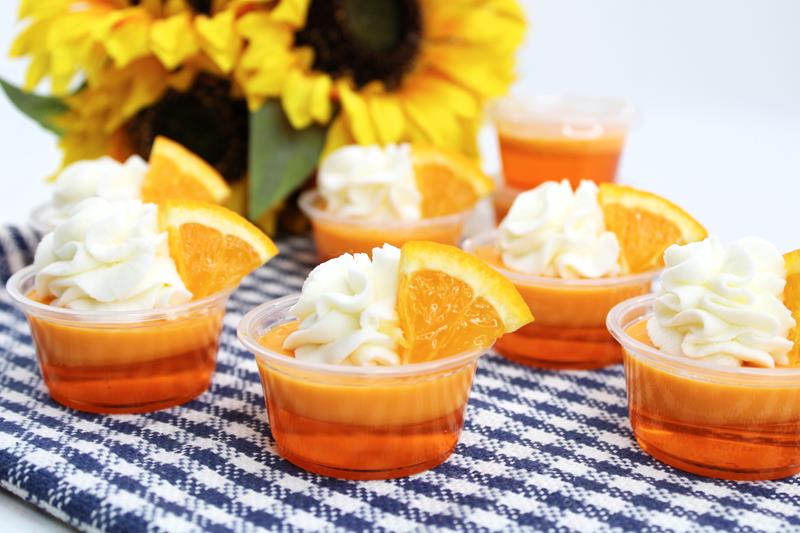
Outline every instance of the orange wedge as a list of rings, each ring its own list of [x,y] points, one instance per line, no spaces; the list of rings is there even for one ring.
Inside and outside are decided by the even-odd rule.
[[[230,189],[222,176],[211,166],[198,156],[181,145],[169,139],[159,136],[154,140],[149,160],[149,166],[142,185],[141,195],[144,202],[162,203],[167,200],[182,199],[219,203],[225,200],[230,194]]]
[[[160,224],[168,231],[170,254],[184,283],[196,299],[236,286],[242,278],[266,262],[278,253],[278,249],[270,239],[251,223],[232,211],[217,205],[190,200],[169,200],[159,207]]]
[[[621,251],[621,262],[624,271],[632,273],[644,272],[658,268],[663,265],[663,253],[671,244],[683,244],[704,239],[707,235],[705,228],[678,206],[666,199],[654,194],[621,185],[604,183],[599,186],[598,200],[603,211],[607,229],[616,234],[620,243]]]
[[[501,335],[515,330],[533,320],[530,310],[512,283],[480,260],[456,247],[425,241],[410,241],[401,248],[399,289],[398,294],[398,313],[406,344],[404,363],[414,363],[437,359],[476,349],[488,349]]]
[[[796,327],[789,333],[789,339],[795,343],[789,354],[789,365],[795,367],[800,367],[800,250],[795,250],[784,255],[786,274],[786,284],[784,290],[784,303],[791,312],[796,322]]]
[[[464,211],[473,207],[478,200],[490,194],[494,188],[494,181],[484,174],[475,162],[461,154],[427,146],[413,146],[412,153],[417,184],[422,196],[422,217],[428,218],[446,215]]]

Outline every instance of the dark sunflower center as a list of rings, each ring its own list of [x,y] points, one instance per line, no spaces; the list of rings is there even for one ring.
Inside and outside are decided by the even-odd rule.
[[[300,46],[311,46],[315,52],[313,68],[337,76],[350,76],[359,88],[374,80],[382,81],[390,90],[399,86],[405,73],[412,68],[419,49],[422,31],[421,11],[418,0],[312,0],[308,12],[306,25],[295,34],[295,45]]]
[[[126,125],[127,133],[135,152],[148,159],[154,138],[161,134],[179,143],[200,156],[213,166],[230,182],[240,179],[245,175],[247,160],[248,126],[248,112],[245,100],[231,99],[229,82],[206,74],[197,77],[190,90],[184,93],[170,89],[159,102],[138,112]]]

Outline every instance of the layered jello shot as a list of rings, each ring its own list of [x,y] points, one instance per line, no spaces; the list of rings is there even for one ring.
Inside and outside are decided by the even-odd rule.
[[[411,241],[399,249],[387,244],[370,254],[345,254],[321,264],[309,274],[301,293],[263,304],[246,315],[238,327],[239,338],[255,355],[262,381],[272,435],[282,456],[299,467],[322,475],[353,479],[380,479],[404,476],[429,469],[445,461],[454,450],[463,426],[466,406],[478,358],[488,350],[496,338],[534,319],[513,285],[483,263],[456,248],[432,242]]]
[[[628,130],[636,117],[634,107],[625,102],[601,98],[560,94],[533,94],[521,96],[512,96],[499,100],[492,110],[492,119],[498,133],[501,160],[506,187],[510,190],[527,190],[546,181],[566,179],[575,187],[584,179],[600,183],[614,181]]]
[[[494,187],[493,181],[481,172],[476,163],[462,155],[429,147],[406,144],[381,146],[352,145],[341,148],[325,158],[319,167],[316,190],[306,192],[299,198],[299,206],[311,221],[319,259],[323,261],[347,253],[367,253],[385,243],[400,246],[409,240],[425,240],[454,245],[458,244],[462,236],[464,225],[479,200],[489,195]]]
[[[642,449],[662,462],[688,472],[721,479],[752,480],[781,478],[800,472],[800,357],[797,322],[800,317],[800,250],[783,257],[770,242],[754,238],[741,239],[726,247],[713,237],[698,243],[670,247],[665,254],[665,268],[657,294],[622,302],[608,316],[608,328],[623,347],[630,421],[635,436]]]
[[[227,297],[243,277],[278,252],[273,243],[255,227],[231,211],[218,206],[194,201],[169,201],[160,205],[131,200],[112,202],[95,196],[78,204],[69,217],[43,238],[36,251],[34,264],[15,273],[7,282],[7,292],[27,317],[44,381],[54,401],[82,411],[98,413],[130,413],[151,411],[187,402],[207,390],[213,373]]]
[[[605,328],[606,315],[613,306],[626,299],[650,292],[652,283],[660,271],[663,251],[670,245],[703,239],[707,235],[702,226],[680,208],[656,195],[624,186],[583,181],[574,191],[567,179],[560,182],[547,182],[518,196],[497,230],[480,234],[464,242],[463,249],[482,259],[513,283],[539,320],[497,340],[496,351],[517,362],[545,368],[596,368],[620,362],[623,353]]]
[[[159,203],[171,199],[182,199],[221,203],[229,197],[230,189],[222,176],[202,159],[179,144],[164,137],[157,137],[154,142],[148,162],[134,154],[122,163],[108,156],[96,159],[73,162],[62,169],[52,180],[52,200],[35,208],[31,214],[30,225],[41,235],[48,233],[71,216],[79,204],[88,198],[99,197],[109,201],[140,200],[146,203]]]

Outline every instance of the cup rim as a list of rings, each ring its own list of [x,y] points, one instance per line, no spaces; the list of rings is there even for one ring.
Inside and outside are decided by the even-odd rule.
[[[290,322],[293,320],[281,320],[289,318],[287,311],[300,297],[301,293],[294,293],[266,302],[252,309],[242,317],[237,327],[237,335],[242,345],[253,353],[256,358],[268,362],[278,363],[282,366],[298,370],[343,377],[373,378],[392,378],[411,377],[436,373],[459,368],[480,357],[489,351],[491,347],[469,351],[433,361],[394,366],[350,366],[302,361],[268,349],[259,343],[253,334],[254,323],[268,315],[277,320],[275,326]]]
[[[594,278],[579,278],[571,279],[522,273],[507,268],[499,265],[490,264],[490,266],[516,284],[530,286],[540,286],[564,288],[602,288],[633,285],[651,281],[660,275],[663,269],[652,270],[647,272],[610,277]],[[490,244],[496,248],[498,229],[485,231],[464,240],[461,247],[466,252],[473,253],[475,248],[482,244]]]
[[[317,208],[314,204],[323,196],[315,189],[302,192],[298,199],[298,206],[303,213],[313,221],[317,219],[334,223],[373,229],[379,228],[385,230],[402,229],[451,224],[457,223],[467,219],[474,211],[475,206],[469,209],[456,213],[435,217],[416,220],[362,220],[338,216]]]
[[[517,117],[524,116],[529,121],[553,125],[558,124],[567,125],[575,123],[580,124],[595,124],[600,126],[616,128],[624,131],[635,125],[639,117],[638,109],[632,102],[622,99],[581,93],[546,91],[542,92],[535,91],[524,94],[512,94],[495,100],[490,107],[489,115],[498,130],[505,131],[501,125],[506,123],[519,124],[526,122],[516,118],[509,117],[509,111],[503,108],[511,104],[518,104]],[[603,106],[611,111],[592,110],[587,107],[580,109],[568,109],[577,104],[585,106],[598,105]],[[605,127],[602,133],[606,133]]]
[[[642,342],[630,336],[626,331],[628,327],[652,315],[652,308],[657,295],[649,294],[625,300],[614,306],[607,315],[606,324],[608,331],[626,351],[634,351],[636,357],[673,373],[677,371],[703,375],[707,379],[718,379],[745,378],[754,382],[766,378],[795,378],[800,377],[800,368],[778,368],[728,367],[699,362],[689,358],[672,355]],[[623,316],[640,311],[634,321],[623,324]]]
[[[36,275],[33,264],[16,271],[7,281],[5,287],[10,297],[24,312],[64,320],[97,324],[120,324],[134,322],[140,323],[167,319],[201,309],[227,298],[237,287],[226,289],[200,299],[177,305],[144,310],[77,310],[55,306],[38,302],[30,298],[20,290],[21,285]]]

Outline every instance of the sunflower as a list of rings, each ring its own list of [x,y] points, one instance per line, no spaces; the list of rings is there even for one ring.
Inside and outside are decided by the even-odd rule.
[[[32,95],[21,96],[19,108],[60,133],[65,162],[111,154],[121,158],[136,152],[146,158],[156,135],[171,137],[201,155],[235,185],[240,205],[254,220],[264,220],[264,213],[274,213],[307,178],[324,152],[349,143],[380,144],[406,141],[428,143],[476,155],[476,133],[486,100],[504,93],[513,78],[514,55],[526,26],[517,0],[22,0],[18,14],[28,24],[11,45],[11,55],[31,58],[24,85],[30,91],[47,78],[58,105],[29,105]],[[44,111],[64,111],[54,118],[40,116]]]
[[[292,127],[302,129],[313,123],[329,124],[325,150],[352,143],[365,144],[420,141],[475,154],[475,134],[485,100],[504,93],[513,79],[514,54],[523,36],[525,24],[519,4],[513,0],[282,0],[270,9],[255,1],[236,24],[247,45],[234,75],[247,96],[251,108],[256,108],[267,98],[279,98]]]

